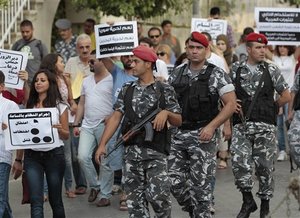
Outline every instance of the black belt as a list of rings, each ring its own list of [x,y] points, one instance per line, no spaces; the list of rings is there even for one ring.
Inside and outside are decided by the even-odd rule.
[[[179,127],[178,128],[182,130],[195,130],[201,128],[205,126],[210,122],[208,121],[198,121],[196,122],[183,122],[181,126]]]

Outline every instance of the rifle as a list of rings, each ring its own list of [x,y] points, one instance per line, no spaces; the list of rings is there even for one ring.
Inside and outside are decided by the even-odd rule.
[[[157,108],[148,115],[141,121],[137,124],[133,126],[130,130],[120,137],[119,138],[114,146],[113,150],[112,150],[107,154],[103,157],[106,158],[113,152],[119,148],[122,144],[128,140],[133,136],[140,130],[143,128],[145,128],[145,141],[151,142],[153,139],[154,132],[153,129],[151,122],[155,117],[161,110],[160,108]]]

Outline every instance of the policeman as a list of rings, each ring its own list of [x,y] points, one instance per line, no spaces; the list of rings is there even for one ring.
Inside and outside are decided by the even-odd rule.
[[[291,96],[292,100],[290,105],[289,106],[289,114],[288,118],[291,122],[290,127],[288,133],[290,149],[290,154],[292,157],[297,166],[300,167],[300,69],[296,75],[293,87],[291,89]]]
[[[235,178],[235,183],[238,189],[242,192],[243,198],[243,202],[242,207],[237,217],[242,218],[249,217],[250,213],[254,212],[257,208],[251,192],[253,185],[252,175],[253,165],[255,165],[256,173],[259,183],[259,188],[257,195],[261,200],[260,218],[266,217],[269,212],[269,201],[273,196],[274,187],[273,174],[272,176],[274,159],[276,152],[276,137],[275,133],[276,129],[276,117],[278,112],[278,108],[286,103],[290,100],[290,95],[288,90],[288,86],[281,74],[279,69],[273,64],[264,62],[265,55],[265,51],[268,40],[263,34],[251,33],[246,38],[246,46],[248,55],[248,59],[242,63],[236,62],[232,68],[232,74],[237,96],[239,102],[238,107],[241,107],[239,115],[234,114],[234,124],[231,149],[232,159],[232,168]],[[279,94],[279,98],[274,102],[274,90]]]
[[[236,108],[236,97],[234,91],[234,87],[229,76],[220,68],[208,63],[205,57],[208,50],[209,43],[205,36],[197,32],[193,32],[186,41],[186,51],[189,61],[177,67],[169,79],[170,84],[174,87],[182,110],[182,116],[183,122],[181,126],[172,138],[171,149],[169,160],[169,173],[172,183],[171,192],[185,211],[189,212],[191,217],[207,218],[211,216],[209,208],[211,200],[212,190],[211,184],[215,174],[216,164],[216,153],[217,149],[216,140],[216,129],[233,114]],[[224,106],[220,112],[218,109],[218,102],[220,98],[223,102]]]
[[[181,110],[177,101],[173,87],[169,85],[155,80],[152,70],[157,59],[157,57],[153,50],[144,46],[139,46],[133,49],[132,67],[134,76],[138,77],[137,81],[127,83],[122,87],[117,100],[114,106],[114,112],[106,125],[105,129],[95,156],[96,161],[99,162],[99,157],[106,153],[105,146],[117,128],[124,114],[125,132],[143,119],[150,112],[159,107],[161,110],[152,122],[154,133],[152,142],[145,141],[145,129],[134,136],[125,143],[125,190],[128,195],[127,200],[129,215],[132,218],[146,218],[150,217],[148,203],[150,202],[157,217],[163,218],[167,218],[171,217],[170,182],[167,172],[167,158],[170,148],[170,134],[167,128],[167,120],[172,126],[177,126],[181,125]]]

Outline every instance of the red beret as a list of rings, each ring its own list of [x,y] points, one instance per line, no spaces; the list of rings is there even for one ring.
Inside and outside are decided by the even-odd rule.
[[[246,36],[246,41],[249,42],[255,42],[262,43],[267,45],[268,41],[265,35],[263,34],[253,33],[251,33]]]
[[[195,31],[191,33],[190,40],[193,41],[197,42],[201,44],[205,47],[208,47],[209,43],[205,35],[200,33],[196,31]]]
[[[140,45],[140,46],[137,47],[132,50],[133,54],[137,57],[145,61],[150,62],[156,62],[156,61],[158,58],[156,54],[153,49],[150,48],[145,46]]]

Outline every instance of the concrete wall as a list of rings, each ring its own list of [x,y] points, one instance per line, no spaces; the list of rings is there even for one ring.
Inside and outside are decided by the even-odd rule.
[[[51,42],[52,28],[54,17],[56,13],[58,5],[60,1],[61,0],[36,0],[36,3],[33,3],[33,7],[36,12],[33,11],[34,15],[31,15],[31,21],[33,22],[34,28],[34,35],[37,39],[41,39],[46,45],[49,51],[50,51]]]

